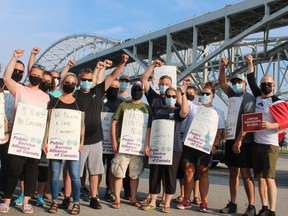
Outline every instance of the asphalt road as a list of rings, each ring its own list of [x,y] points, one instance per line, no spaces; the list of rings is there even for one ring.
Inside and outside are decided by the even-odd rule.
[[[180,210],[176,209],[176,204],[172,203],[173,211],[168,215],[175,216],[181,214],[181,216],[190,215],[221,215],[218,210],[225,206],[229,199],[228,176],[228,170],[226,166],[220,163],[217,167],[209,171],[210,181],[210,185],[208,201],[208,207],[209,211],[207,214],[199,212],[199,207],[194,205],[192,208],[185,210]],[[158,210],[146,212],[130,205],[128,201],[123,199],[121,205],[121,209],[111,209],[111,204],[103,200],[99,200],[102,205],[102,210],[94,210],[89,207],[89,203],[85,201],[81,201],[81,211],[80,215],[86,215],[111,216],[115,214],[121,216],[134,215],[132,216],[143,215],[163,215],[163,213]],[[288,156],[280,156],[277,166],[277,175],[276,180],[278,188],[278,198],[276,216],[287,216],[288,214],[287,202],[288,186]],[[247,207],[247,201],[242,182],[241,182],[239,190],[238,201],[238,213],[233,215],[238,216],[242,215]],[[143,199],[148,191],[148,180],[149,170],[145,170],[144,174],[142,174],[138,191],[138,195],[139,199]],[[34,208],[34,215],[42,215],[40,216],[51,215],[47,211],[48,207],[45,208],[35,207],[35,201],[31,201]],[[23,215],[19,206],[14,207],[10,207],[10,210],[8,214],[14,216]],[[258,193],[257,183],[255,180],[256,190],[256,205],[257,213],[261,206],[260,199]],[[103,197],[105,192],[104,181],[101,182],[100,189],[100,197]],[[66,215],[70,212],[58,209],[57,215]],[[179,187],[177,190],[175,197],[179,195]],[[71,203],[70,208],[73,207]],[[59,198],[63,200],[63,197]],[[50,205],[49,200],[48,203]]]

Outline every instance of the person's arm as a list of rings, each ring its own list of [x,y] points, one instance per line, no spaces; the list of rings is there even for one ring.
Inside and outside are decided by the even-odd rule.
[[[145,155],[150,156],[150,144],[149,146],[150,140],[151,128],[147,128],[146,134],[145,145],[144,151]]]
[[[13,95],[17,92],[16,91],[17,82],[12,79],[11,77],[14,70],[17,59],[20,57],[24,54],[24,50],[21,50],[19,49],[14,51],[13,56],[8,65],[5,71],[3,76],[3,80],[7,88],[12,95]]]
[[[107,59],[104,61],[104,67],[99,69],[98,75],[96,79],[96,85],[102,82],[103,82],[104,78],[104,73],[107,67],[108,68],[112,66],[112,61]],[[94,76],[93,77],[94,79]]]
[[[105,91],[109,88],[112,83],[119,75],[124,68],[129,58],[129,56],[125,54],[122,54],[122,59],[120,63],[116,68],[108,77],[105,81]]]
[[[60,74],[61,79],[69,72],[70,68],[74,66],[75,64],[75,60],[69,60],[69,61]]]
[[[223,139],[224,129],[220,128],[218,128],[214,141],[211,151],[211,152],[213,156],[216,152],[218,148],[221,143],[222,137]]]
[[[257,85],[255,77],[254,68],[253,59],[252,55],[249,55],[245,57],[248,65],[247,77],[248,83],[252,92],[254,96],[254,97],[261,96],[261,94],[262,94],[260,89]]]
[[[232,149],[235,154],[237,154],[241,153],[241,150],[240,149],[242,145],[242,141],[244,138],[247,132],[243,132],[241,127],[241,131],[238,136],[233,146],[233,149]]]
[[[81,112],[81,126],[80,139],[80,143],[79,152],[82,152],[83,150],[84,141],[85,133],[85,112]]]
[[[29,77],[30,73],[32,67],[35,62],[36,56],[41,50],[39,47],[36,47],[32,49],[29,60],[28,65],[28,75]]]
[[[227,95],[228,95],[228,90],[229,86],[226,79],[225,73],[225,69],[228,64],[228,59],[224,58],[222,58],[220,62],[219,76],[218,79],[219,85],[223,92]]]
[[[163,65],[163,64],[164,63],[159,60],[155,60],[152,65],[150,65],[146,71],[142,74],[142,76],[140,80],[143,84],[144,85],[144,89],[145,93],[147,93],[150,87],[149,80],[150,77],[156,67],[159,67]]]
[[[98,84],[102,82],[103,80],[104,73],[105,69],[104,62],[100,61],[98,61],[95,67],[93,72],[92,83],[92,87],[93,87]]]
[[[117,137],[116,130],[118,122],[117,120],[113,119],[111,125],[111,133],[112,149],[114,153],[117,153],[118,151],[118,146]]]
[[[50,109],[49,108],[48,113],[46,127],[45,133],[43,141],[42,149],[45,154],[47,154],[49,149],[48,148],[48,141],[49,131],[51,116],[52,110]]]
[[[181,104],[180,115],[183,119],[184,118],[188,115],[189,112],[189,108],[187,99],[185,91],[185,87],[183,86],[182,86],[178,88],[178,96],[179,94],[181,98],[180,99]]]

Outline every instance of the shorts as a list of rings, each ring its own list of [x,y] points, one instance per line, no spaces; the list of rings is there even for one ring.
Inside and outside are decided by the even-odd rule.
[[[275,179],[276,171],[276,166],[278,158],[279,151],[279,147],[271,145],[254,143],[253,148],[252,146],[253,162],[253,169],[255,178],[271,178]]]
[[[80,177],[82,177],[85,166],[86,166],[87,170],[89,175],[95,175],[102,174],[104,173],[104,169],[102,157],[103,153],[102,148],[102,143],[100,140],[100,142],[93,144],[89,145],[85,145],[83,146],[83,150],[81,153],[80,175]]]
[[[240,150],[241,150],[241,153],[237,154],[236,155],[233,151],[233,146],[235,142],[235,140],[227,140],[225,144],[225,163],[228,167],[230,166],[238,168],[252,168],[252,150],[251,148],[253,144],[252,142],[250,143],[242,143]]]
[[[144,170],[144,158],[143,156],[133,155],[127,154],[117,153],[112,161],[111,167],[111,171],[114,176],[118,178],[125,178],[125,175],[128,167],[129,165],[129,177],[132,179],[138,179],[143,172]]]
[[[182,163],[192,163],[196,165],[209,166],[211,165],[212,161],[212,155],[203,152],[192,148],[184,145],[183,147],[182,158]]]

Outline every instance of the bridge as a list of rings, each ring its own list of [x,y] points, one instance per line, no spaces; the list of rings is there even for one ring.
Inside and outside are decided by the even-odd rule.
[[[50,69],[61,70],[69,59],[76,59],[76,64],[70,71],[78,72],[85,67],[94,68],[99,60],[109,59],[113,61],[113,67],[119,63],[119,56],[124,53],[130,56],[128,64],[125,70],[132,78],[138,79],[154,59],[161,59],[168,65],[177,65],[178,82],[182,81],[186,76],[191,76],[195,84],[201,88],[206,80],[217,81],[219,69],[219,60],[223,57],[230,59],[229,66],[226,71],[228,79],[236,73],[245,73],[246,67],[244,56],[251,53],[255,59],[255,70],[258,78],[266,74],[272,75],[277,83],[275,90],[277,95],[285,96],[288,92],[287,83],[288,35],[281,35],[281,28],[287,28],[288,22],[288,0],[256,0],[254,1],[243,1],[234,5],[229,5],[225,7],[179,23],[142,36],[125,40],[117,40],[90,35],[74,35],[61,39],[52,45],[36,60]],[[278,32],[277,36],[269,36],[276,31]],[[221,91],[217,92],[221,97]]]

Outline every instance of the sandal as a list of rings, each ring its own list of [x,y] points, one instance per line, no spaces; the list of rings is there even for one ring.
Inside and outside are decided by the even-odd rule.
[[[173,210],[169,207],[165,207],[161,209],[161,212],[164,213],[171,213],[172,211]]]
[[[141,210],[142,208],[142,210],[147,211],[156,210],[157,207],[149,204],[145,206],[142,206]]]
[[[143,200],[139,202],[143,205],[146,205],[150,203],[151,199],[147,197]]]
[[[0,206],[0,213],[8,213],[9,209],[10,209],[9,205],[5,204],[6,203],[1,203]]]
[[[177,203],[181,203],[184,199],[184,197],[180,195],[181,196],[179,196],[173,200],[173,201]]]
[[[138,201],[134,201],[136,202],[131,202],[131,206],[132,205],[138,208],[142,207],[142,203]]]
[[[33,209],[31,204],[24,204],[22,207],[22,212],[28,214],[32,214],[33,213]]]
[[[70,197],[65,197],[62,202],[59,206],[60,210],[61,209],[67,210],[69,208],[70,204]]]
[[[193,204],[200,205],[201,203],[201,199],[199,197],[195,197],[192,202]]]
[[[72,215],[78,215],[80,212],[80,205],[78,204],[73,204],[73,206],[70,213]]]
[[[158,206],[161,208],[164,208],[165,206],[165,200],[161,200]]]
[[[50,207],[48,211],[48,212],[52,214],[56,214],[58,210],[59,204],[58,202],[53,202]]]
[[[122,204],[118,203],[114,202],[111,207],[115,209],[120,209],[121,205]]]

